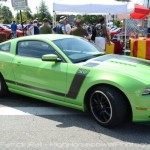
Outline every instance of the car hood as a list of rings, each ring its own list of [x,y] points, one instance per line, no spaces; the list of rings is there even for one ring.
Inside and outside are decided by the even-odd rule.
[[[126,75],[133,77],[137,79],[137,78],[143,81],[143,80],[148,81],[150,82],[150,61],[138,58],[123,55],[119,55],[109,54],[108,55],[104,55],[87,61],[84,64],[83,62],[83,66],[85,66],[100,69],[112,71],[116,73],[118,73]]]

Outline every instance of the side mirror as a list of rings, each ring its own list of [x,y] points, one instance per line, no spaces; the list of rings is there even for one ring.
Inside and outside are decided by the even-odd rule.
[[[59,61],[60,62],[61,61],[58,57],[57,55],[53,54],[45,54],[47,55],[43,55],[42,58],[43,61],[57,61],[55,62]]]

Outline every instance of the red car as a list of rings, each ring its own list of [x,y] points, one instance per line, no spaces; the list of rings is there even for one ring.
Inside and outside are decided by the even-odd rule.
[[[4,33],[7,34],[7,39],[11,39],[12,37],[12,33],[10,28],[5,25],[4,27],[4,25],[0,25],[0,33]],[[17,30],[17,37],[19,37],[23,36],[23,31],[19,30]]]
[[[120,33],[122,29],[121,28],[117,28],[109,31],[111,36],[111,40],[114,36],[115,35],[116,35]]]

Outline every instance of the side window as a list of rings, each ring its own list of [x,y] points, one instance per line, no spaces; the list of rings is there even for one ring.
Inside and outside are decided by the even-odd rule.
[[[41,55],[50,54],[56,54],[54,48],[48,44],[44,42],[40,41],[22,41],[18,42],[17,50],[17,54],[20,56],[23,56],[36,58],[40,58],[43,56]]]
[[[0,46],[0,51],[4,51],[9,52],[10,50],[10,43],[6,43],[1,45]]]

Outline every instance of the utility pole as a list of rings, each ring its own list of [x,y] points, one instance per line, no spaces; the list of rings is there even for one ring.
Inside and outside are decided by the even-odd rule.
[[[147,37],[150,38],[150,15],[148,15],[147,20],[147,28],[148,26],[147,31]],[[149,10],[149,3],[150,1],[148,0],[147,1],[147,7]]]
[[[38,7],[36,6],[37,16],[38,14]]]
[[[149,8],[149,0],[147,0],[147,8]]]

